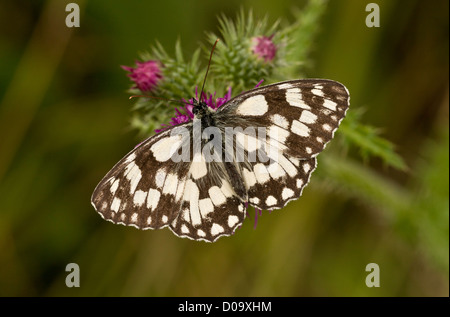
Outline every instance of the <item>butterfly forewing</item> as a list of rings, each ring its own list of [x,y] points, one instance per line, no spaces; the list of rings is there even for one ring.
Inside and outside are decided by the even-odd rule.
[[[313,157],[320,153],[332,138],[341,121],[344,117],[349,104],[349,95],[346,87],[336,81],[317,79],[303,80],[289,81],[266,86],[249,91],[236,97],[218,110],[228,117],[239,117],[258,126],[267,127],[267,135],[283,145],[283,151],[287,151],[300,159]]]
[[[189,140],[183,140],[181,136],[171,136],[171,128],[145,141],[119,161],[94,190],[91,201],[94,207],[104,219],[117,223],[134,226],[141,229],[155,229],[167,226],[178,216],[182,201],[181,197],[184,191],[184,186],[190,163],[171,161],[171,154],[179,148],[183,142],[189,142]]]

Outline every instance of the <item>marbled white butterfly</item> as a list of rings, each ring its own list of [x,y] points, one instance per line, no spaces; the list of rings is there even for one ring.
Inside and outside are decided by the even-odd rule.
[[[246,204],[262,210],[282,209],[289,201],[299,198],[317,164],[316,157],[333,137],[349,106],[349,93],[345,86],[335,81],[319,79],[307,79],[282,82],[253,89],[234,97],[215,111],[210,108],[202,101],[194,101],[194,120],[168,129],[149,138],[119,161],[97,186],[90,201],[103,218],[114,223],[132,226],[141,229],[158,229],[168,226],[177,236],[212,242],[223,236],[230,236],[246,217]],[[195,148],[195,139],[200,139],[200,150]]]

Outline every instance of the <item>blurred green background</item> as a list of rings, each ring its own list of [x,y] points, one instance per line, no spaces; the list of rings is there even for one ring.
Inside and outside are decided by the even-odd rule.
[[[5,296],[449,296],[448,259],[449,130],[448,126],[449,94],[449,5],[448,1],[389,0],[363,1],[358,0],[330,1],[322,19],[307,65],[307,77],[336,79],[347,86],[351,94],[351,109],[364,108],[363,122],[382,128],[382,136],[393,142],[409,169],[400,171],[387,167],[377,159],[364,160],[364,171],[341,162],[327,161],[327,151],[321,154],[322,160],[302,198],[271,214],[264,212],[253,230],[253,214],[234,235],[211,244],[178,238],[168,230],[144,231],[112,224],[101,219],[90,204],[90,196],[95,186],[111,167],[139,141],[136,132],[128,128],[131,104],[126,93],[130,83],[120,65],[133,65],[139,51],[147,50],[157,40],[172,54],[178,37],[188,57],[200,43],[205,44],[205,31],[217,31],[217,16],[222,12],[233,19],[241,7],[253,10],[256,17],[269,16],[269,21],[293,22],[292,8],[303,8],[306,1],[279,0],[227,1],[131,1],[79,0],[82,27],[71,29],[65,26],[67,0],[35,1],[0,1],[0,295]],[[346,168],[368,182],[375,194],[365,196],[354,186],[339,186],[339,177]],[[378,2],[381,12],[381,28],[367,28],[365,7],[368,2]],[[381,288],[367,288],[365,265],[375,262],[381,269]],[[81,288],[67,288],[65,266],[73,262],[80,265]],[[348,161],[362,161],[358,153],[349,151]],[[321,164],[334,173],[324,176]],[[377,196],[391,199],[386,204]]]

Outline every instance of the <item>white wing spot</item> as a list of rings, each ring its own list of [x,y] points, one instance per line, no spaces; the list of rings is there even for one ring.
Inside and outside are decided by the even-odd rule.
[[[258,204],[260,203],[260,199],[257,197],[253,197],[249,199],[250,202],[257,205]]]
[[[302,97],[301,90],[298,88],[291,88],[293,89],[288,89],[286,92],[286,100],[289,104],[291,106],[309,110],[311,109],[311,107],[305,103]]]
[[[181,227],[181,232],[185,234],[189,233],[190,232],[189,228],[185,225],[183,224]]]
[[[284,83],[279,85],[278,84],[278,89],[288,89],[293,87],[293,84],[289,83]]]
[[[206,218],[208,214],[214,211],[214,207],[212,202],[211,199],[207,198],[203,199],[202,198],[199,202],[199,207],[201,215],[204,218]]]
[[[252,187],[257,183],[256,178],[254,173],[245,168],[243,168],[243,176],[247,189],[251,188]]]
[[[310,129],[304,124],[296,120],[295,120],[292,122],[291,131],[294,133],[300,136],[304,137],[308,137],[310,134]]]
[[[167,223],[168,219],[169,218],[165,215],[163,215],[161,219],[162,223]]]
[[[310,171],[311,167],[308,163],[304,163],[303,165],[303,169],[305,173],[308,173]]]
[[[291,197],[293,197],[294,193],[294,191],[289,188],[285,187],[287,188],[284,188],[282,192],[282,196],[283,200],[285,200]]]
[[[206,234],[203,230],[199,229],[197,231],[197,235],[201,237],[205,237],[206,235]]]
[[[315,123],[317,119],[317,116],[309,111],[305,110],[303,110],[301,115],[299,119],[301,122],[311,124]]]
[[[235,215],[230,215],[228,218],[228,225],[231,229],[237,222],[238,224],[239,218]]]
[[[288,129],[289,125],[289,122],[285,117],[278,114],[275,114],[270,117],[270,118],[273,123],[285,129]]]
[[[325,102],[324,100],[323,106],[331,110],[336,111],[337,103],[333,101],[326,99],[325,98]]]
[[[201,217],[199,207],[199,189],[197,185],[191,180],[188,180],[187,184],[185,185],[190,189],[188,189],[190,205],[189,209],[192,223],[195,226],[201,224]]]
[[[152,220],[152,218],[150,215],[147,219],[147,225],[150,225]]]
[[[233,196],[234,196],[234,192],[231,186],[227,180],[223,180],[222,178],[222,184],[221,188],[220,188],[225,197],[229,198]]]
[[[135,163],[136,162],[132,161],[126,166],[125,171],[126,178],[130,181],[130,194],[133,194],[142,176],[141,172],[139,168]]]
[[[152,212],[156,208],[159,202],[160,196],[161,195],[159,191],[155,189],[150,188],[149,192],[148,190],[147,203],[147,208],[151,208]]]
[[[165,181],[163,191],[162,189],[163,194],[168,194],[175,195],[177,190],[178,179],[176,174],[175,174],[169,173],[171,174],[168,174]]]
[[[114,210],[112,211],[118,212],[118,211],[120,207],[121,201],[122,200],[116,197],[115,196],[111,204],[111,210]]]
[[[221,225],[214,223],[211,228],[211,234],[214,236],[219,234],[223,232],[224,232],[224,228]]]
[[[169,137],[165,137],[159,140],[150,147],[150,151],[151,150],[156,160],[160,162],[165,162],[171,158],[174,153],[178,150],[182,143],[182,135],[176,135]]]
[[[190,217],[189,219],[189,209],[184,209],[182,212],[182,219],[186,221],[189,221]]]
[[[131,222],[136,223],[137,221],[138,214],[137,213],[133,213],[130,220]]]
[[[120,218],[122,221],[125,221],[126,216],[125,213],[121,213]]]
[[[155,183],[158,188],[162,188],[163,187],[166,176],[166,172],[165,168],[160,168],[156,173],[155,179]]]
[[[254,166],[254,172],[256,179],[259,182],[257,183],[263,184],[270,180],[269,172],[268,172],[266,168],[262,163],[259,163]]]
[[[276,162],[272,163],[272,165],[271,163],[267,169],[271,177],[276,180],[286,175],[286,173],[284,169]]]
[[[142,206],[145,201],[147,196],[147,192],[145,192],[141,190],[137,190],[134,195],[133,202],[134,205],[139,207]]]
[[[275,153],[279,155],[272,155],[272,153],[268,153],[268,155],[273,161],[278,162],[281,166],[287,173],[288,175],[292,177],[296,175],[297,174],[297,170],[293,164],[282,154],[277,153]]]
[[[212,202],[215,206],[219,206],[225,203],[226,202],[226,198],[225,196],[218,186],[212,186],[208,191],[210,197]]]
[[[136,154],[134,153],[132,153],[132,154],[128,156],[125,160],[126,163],[127,161],[127,163],[132,161],[136,158]]]
[[[330,125],[326,124],[325,124],[322,126],[324,130],[329,132],[333,129],[332,128]]]
[[[316,139],[319,143],[323,143],[323,139],[321,137],[317,137]]]
[[[140,170],[137,165],[135,165],[133,174],[131,177],[132,172],[131,172],[126,176],[128,177],[129,175],[130,179],[130,194],[134,193],[136,189],[138,184],[142,177],[142,174]]]
[[[321,89],[317,89],[317,85],[316,88],[311,90],[311,94],[312,93],[315,95],[322,97],[324,97],[324,94],[322,90]]]
[[[306,147],[305,150],[308,154],[311,154],[312,153],[312,149],[310,147]]]
[[[268,128],[268,133],[270,138],[280,143],[285,143],[287,138],[290,134],[289,131],[286,130],[275,125],[273,125]]]
[[[268,206],[272,206],[276,204],[277,203],[277,199],[273,196],[271,195],[267,197],[266,201],[266,205]]]
[[[304,182],[303,181],[302,179],[297,179],[296,184],[297,188],[301,188],[302,187]]]
[[[196,153],[194,156],[193,161],[191,164],[190,172],[192,176],[194,179],[198,179],[206,175],[207,173],[207,168],[204,157],[201,153]]]
[[[264,96],[265,95],[257,95],[250,97],[245,100],[238,106],[237,110],[237,114],[243,115],[246,116],[260,116],[265,114],[268,110],[268,104]]]
[[[112,195],[115,195],[116,190],[118,189],[119,183],[119,179],[116,179],[113,183],[111,187],[110,186],[110,191]]]

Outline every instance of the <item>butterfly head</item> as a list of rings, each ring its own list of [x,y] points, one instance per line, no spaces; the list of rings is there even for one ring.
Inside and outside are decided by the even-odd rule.
[[[206,103],[202,101],[198,101],[197,99],[193,99],[193,106],[192,113],[196,116],[200,116],[205,113],[208,107]]]
[[[194,115],[194,119],[200,119],[202,123],[202,127],[206,127],[214,125],[214,121],[213,114],[214,112],[205,102],[194,99],[192,112]]]

